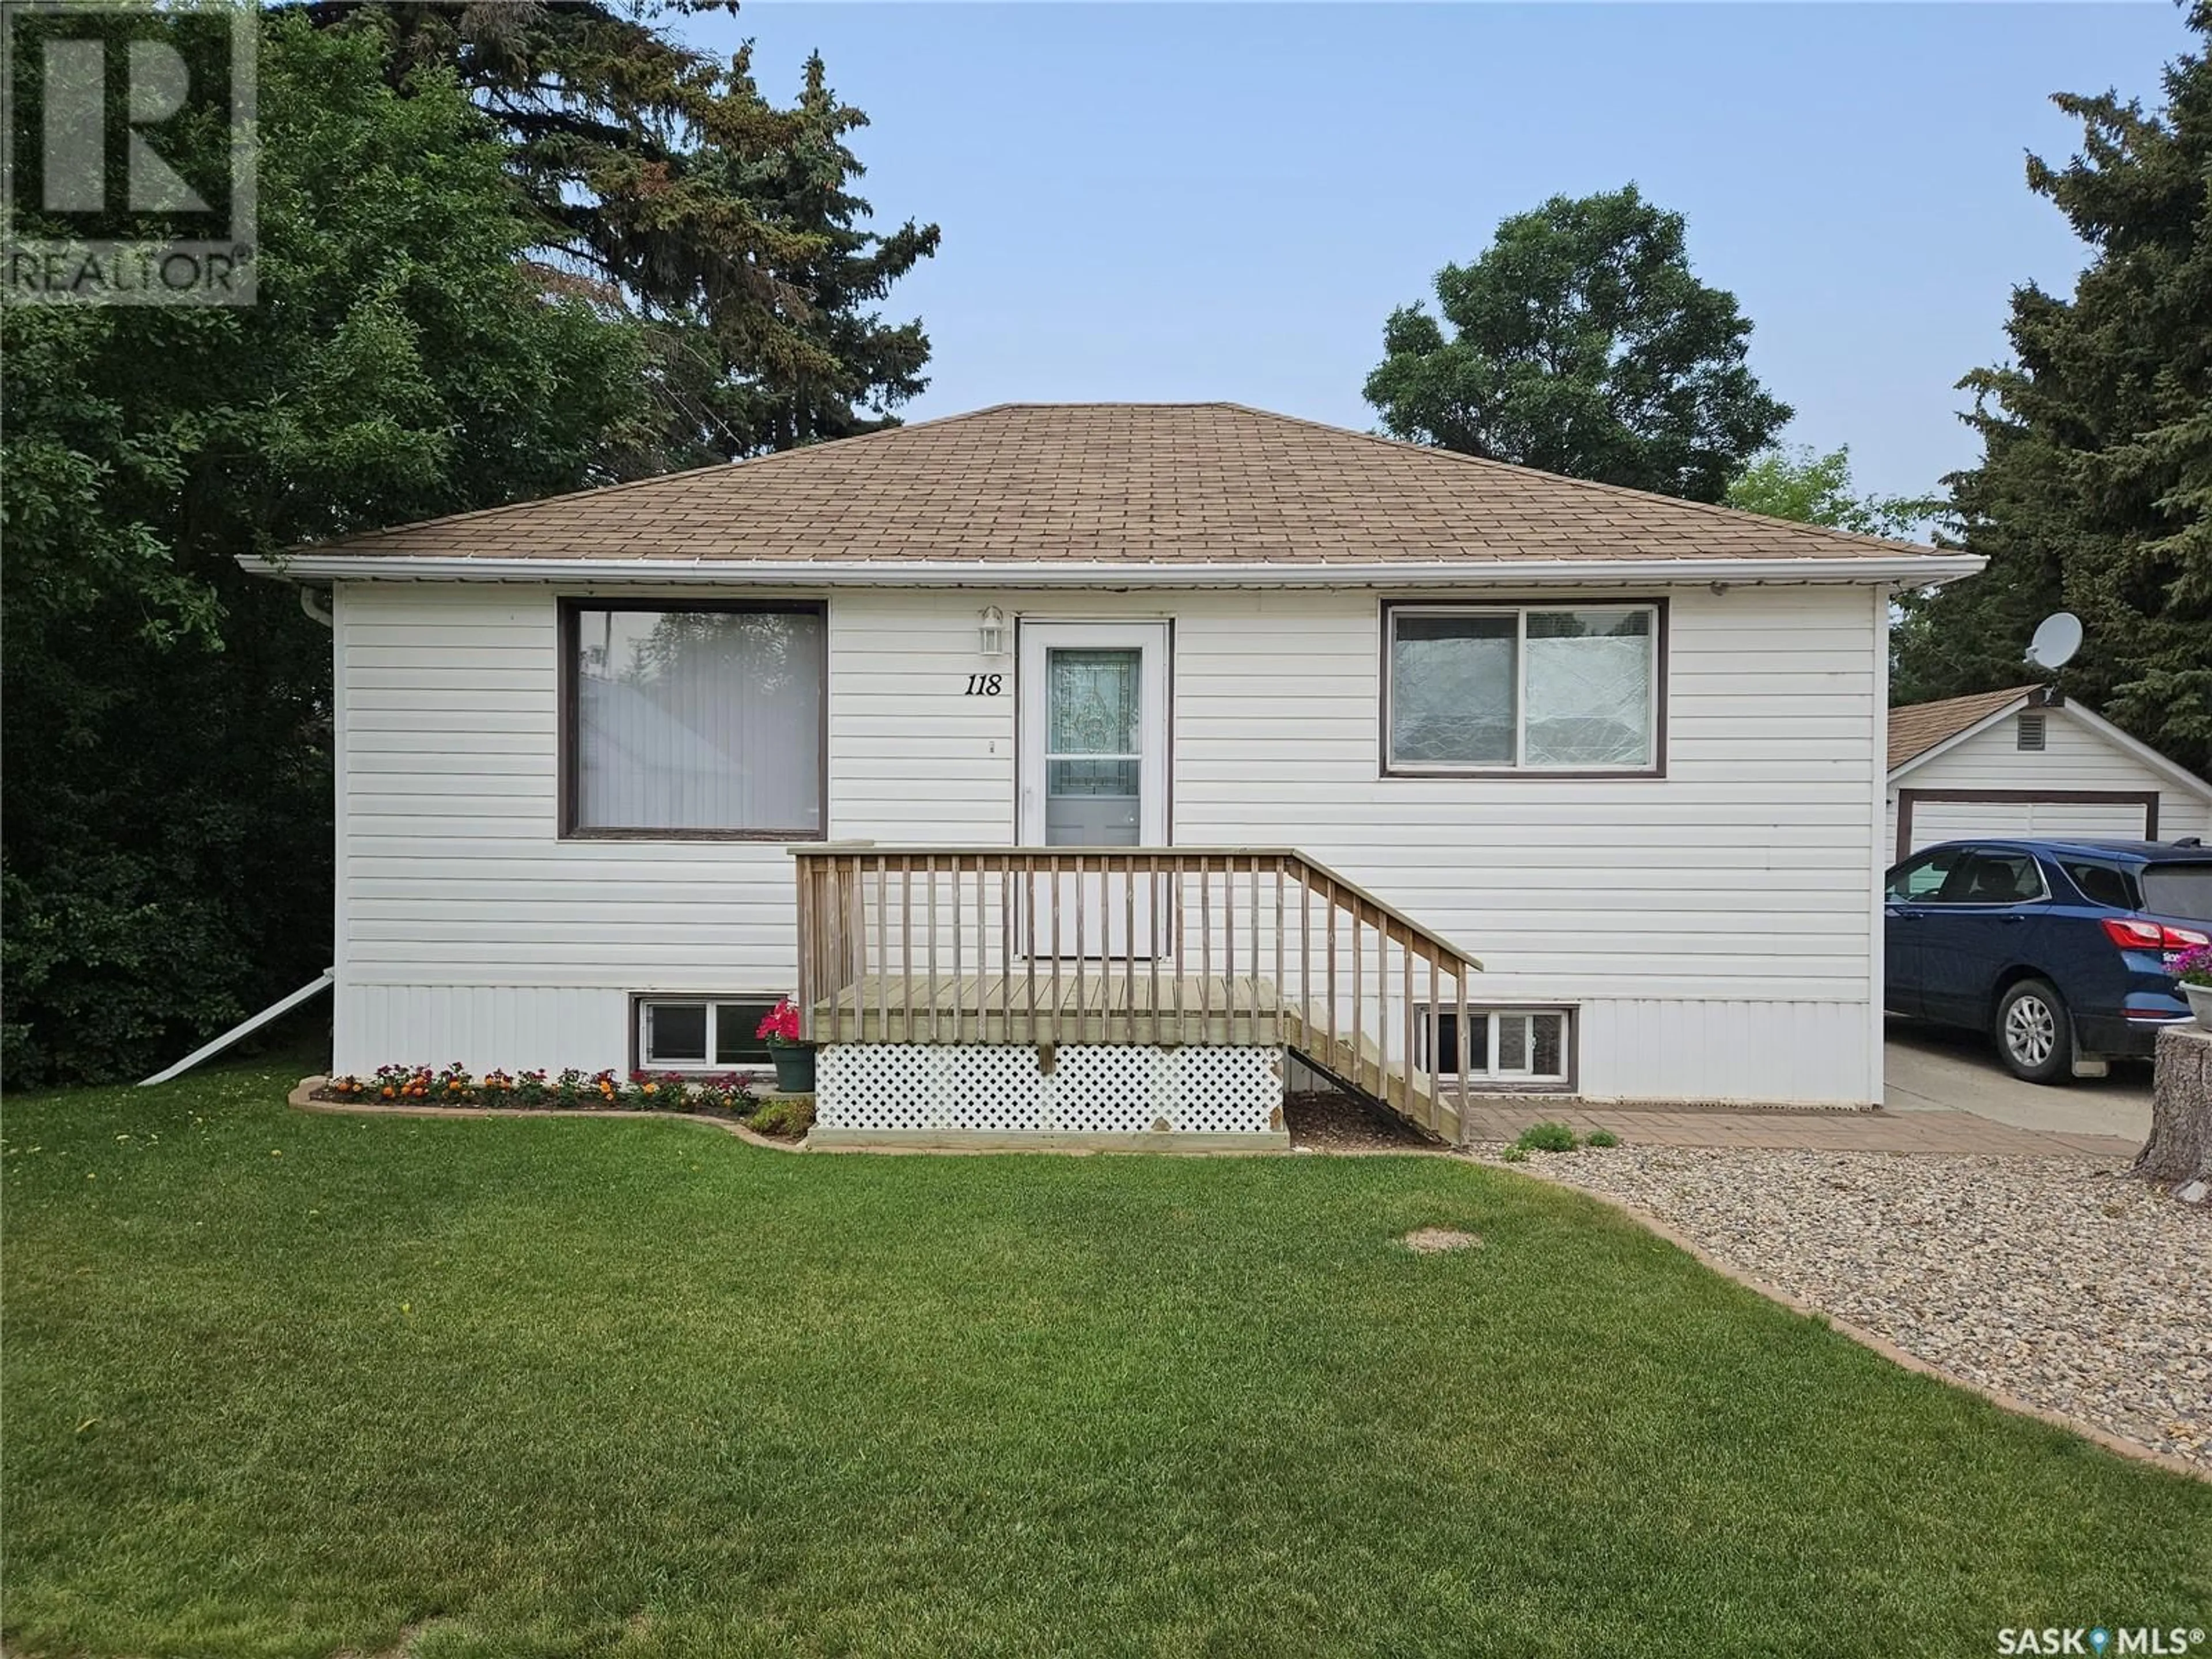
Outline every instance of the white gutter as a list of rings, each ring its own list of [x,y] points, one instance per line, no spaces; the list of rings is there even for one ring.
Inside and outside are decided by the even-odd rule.
[[[1939,553],[1835,558],[1607,559],[1296,562],[847,559],[843,560],[481,558],[301,553],[280,559],[241,555],[238,562],[248,572],[303,583],[338,580],[729,586],[1104,587],[1427,587],[1574,583],[1683,584],[1893,584],[1905,587],[1930,586],[1978,573],[1986,562],[1978,556]]]

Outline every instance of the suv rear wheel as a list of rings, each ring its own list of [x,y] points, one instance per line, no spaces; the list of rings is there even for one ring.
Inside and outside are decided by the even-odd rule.
[[[2024,978],[2008,988],[1998,1000],[1992,1032],[2001,1062],[2017,1078],[2039,1084],[2056,1083],[2070,1078],[2073,1055],[2070,1019],[2063,998],[2047,981]]]

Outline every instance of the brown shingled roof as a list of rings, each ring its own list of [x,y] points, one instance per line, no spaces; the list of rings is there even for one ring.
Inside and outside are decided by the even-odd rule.
[[[1009,404],[774,455],[382,531],[319,545],[317,554],[571,560],[1333,562],[1879,557],[1935,550],[1547,474],[1224,404]]]
[[[1887,731],[1887,769],[1892,771],[1939,744],[1966,730],[2039,689],[2032,685],[1968,695],[1926,703],[1894,708],[1889,711]]]

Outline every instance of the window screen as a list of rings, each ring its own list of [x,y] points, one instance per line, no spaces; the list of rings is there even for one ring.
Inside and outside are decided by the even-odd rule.
[[[714,1058],[717,1065],[764,1063],[771,1058],[766,1042],[757,1035],[760,1024],[775,1005],[770,1000],[716,1003],[714,1006]]]
[[[645,1005],[643,1054],[647,1066],[704,1065],[708,1055],[708,1008],[704,1003],[654,1002]]]

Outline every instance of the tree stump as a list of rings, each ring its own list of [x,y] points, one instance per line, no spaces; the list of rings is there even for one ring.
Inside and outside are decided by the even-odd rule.
[[[2132,1173],[2147,1179],[2175,1184],[2212,1179],[2212,1032],[2194,1027],[2174,1026],[2161,1030],[2156,1042],[2153,1122],[2149,1139],[2132,1166]]]

